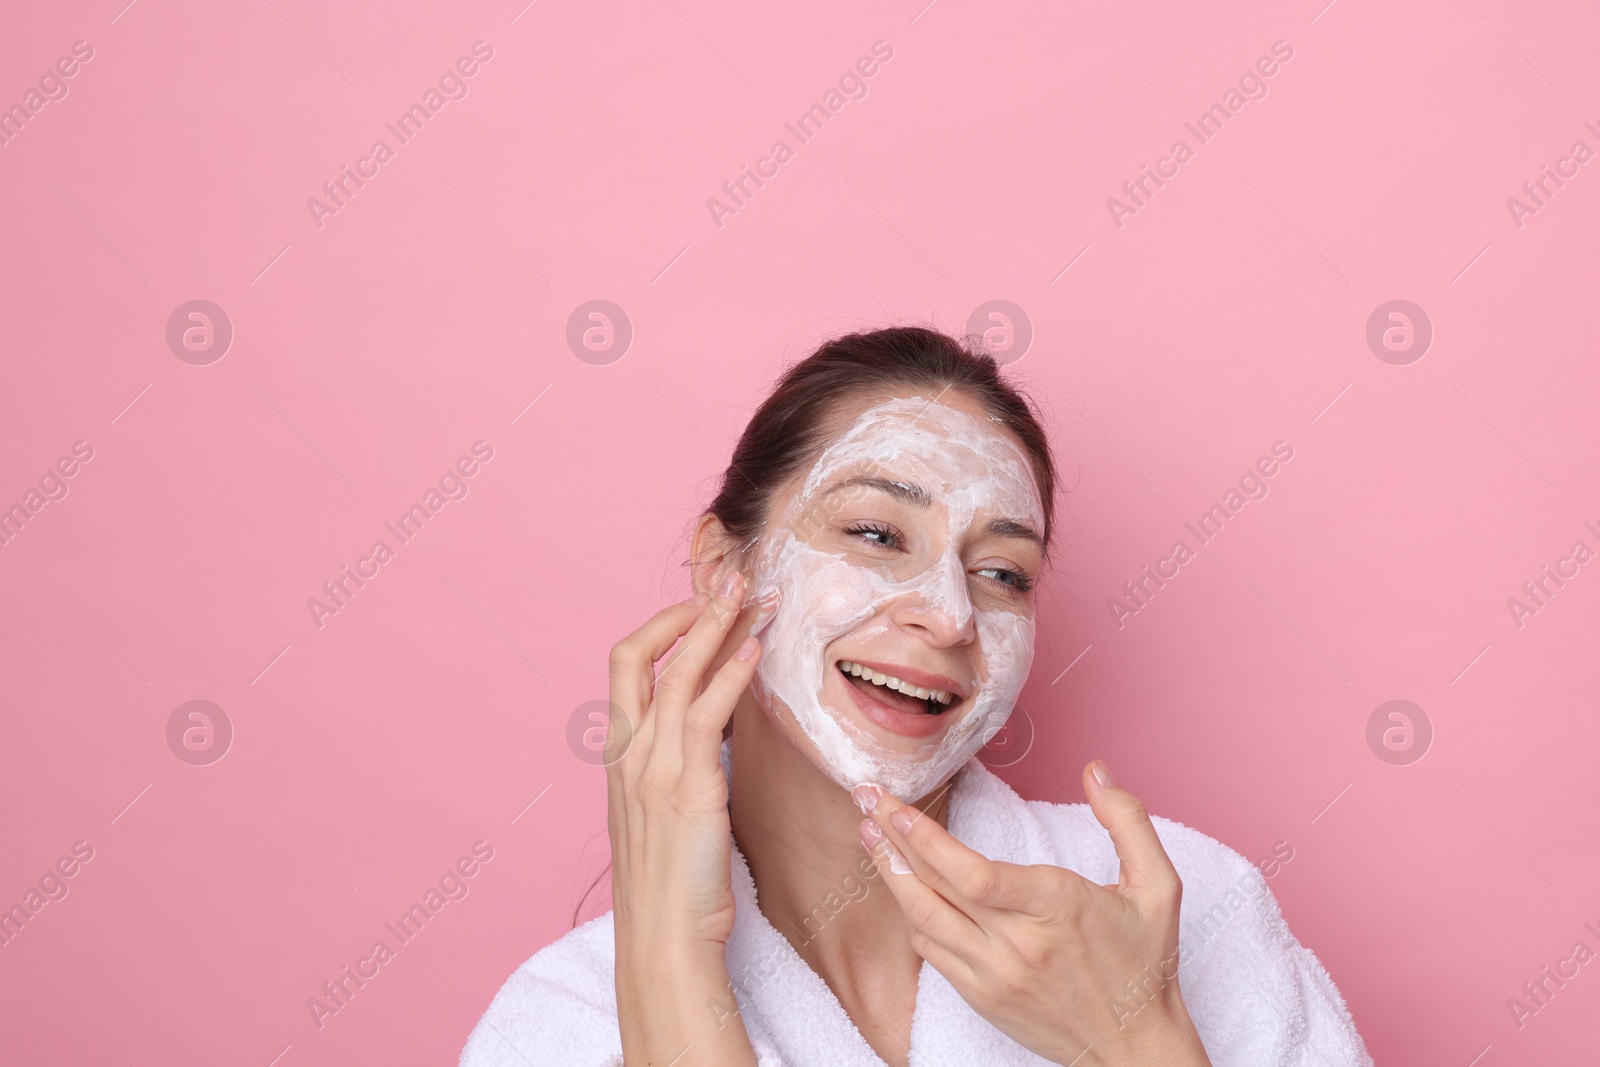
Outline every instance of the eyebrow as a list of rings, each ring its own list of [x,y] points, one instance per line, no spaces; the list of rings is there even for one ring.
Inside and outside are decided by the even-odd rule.
[[[995,535],[1021,539],[1029,541],[1043,548],[1043,537],[1028,524],[1008,519],[997,519],[988,524],[987,531]]]
[[[861,475],[848,478],[835,483],[824,490],[824,494],[850,487],[858,486],[877,490],[905,503],[921,508],[931,506],[931,496],[922,486],[869,475]],[[986,528],[986,532],[999,536],[1026,540],[1043,548],[1043,538],[1031,525],[1013,519],[1001,518],[991,521]]]
[[[903,502],[922,508],[930,507],[931,499],[927,491],[920,486],[869,475],[862,475],[848,478],[835,483],[824,490],[824,494],[849,487],[860,486],[879,490]]]

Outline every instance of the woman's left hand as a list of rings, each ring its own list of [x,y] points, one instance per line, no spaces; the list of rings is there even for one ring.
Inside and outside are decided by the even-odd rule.
[[[870,816],[860,826],[861,836],[908,921],[912,949],[933,965],[976,1011],[1019,1044],[1052,1061],[1079,1067],[1139,1065],[1209,1065],[1204,1048],[1183,1004],[1177,982],[1181,882],[1138,797],[1113,785],[1104,764],[1095,760],[1083,772],[1084,789],[1095,816],[1110,835],[1120,862],[1119,883],[1102,887],[1065,868],[1046,864],[1025,866],[988,859],[957,841],[938,822],[876,787],[856,787],[855,799]]]

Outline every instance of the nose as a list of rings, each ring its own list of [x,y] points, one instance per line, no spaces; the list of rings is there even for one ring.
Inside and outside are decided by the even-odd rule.
[[[975,638],[975,626],[965,567],[956,555],[947,553],[925,572],[906,584],[915,595],[906,599],[902,608],[896,612],[896,622],[903,628],[917,628],[923,631],[932,645],[943,646],[965,643]]]

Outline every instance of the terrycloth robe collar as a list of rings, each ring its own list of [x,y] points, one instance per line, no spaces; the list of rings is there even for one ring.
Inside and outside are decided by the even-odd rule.
[[[726,955],[744,1021],[764,1067],[770,1064],[828,1064],[832,1067],[884,1067],[830,989],[759,910],[756,890],[745,858],[733,844],[731,857],[736,913]],[[1042,825],[1021,797],[974,757],[954,776],[946,828],[958,840],[988,858],[1020,864],[1061,863]],[[1036,1066],[1049,1062],[1022,1048],[977,1014],[929,962],[921,966],[911,1030],[910,1067],[963,1067],[968,1064]],[[729,769],[730,744],[723,743],[723,768]]]

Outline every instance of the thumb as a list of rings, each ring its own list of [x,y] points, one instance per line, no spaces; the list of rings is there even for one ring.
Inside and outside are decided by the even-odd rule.
[[[1119,888],[1164,891],[1178,884],[1178,875],[1162,845],[1143,802],[1133,794],[1116,785],[1104,761],[1093,760],[1085,768],[1082,775],[1085,794],[1096,818],[1109,834],[1121,865]]]

